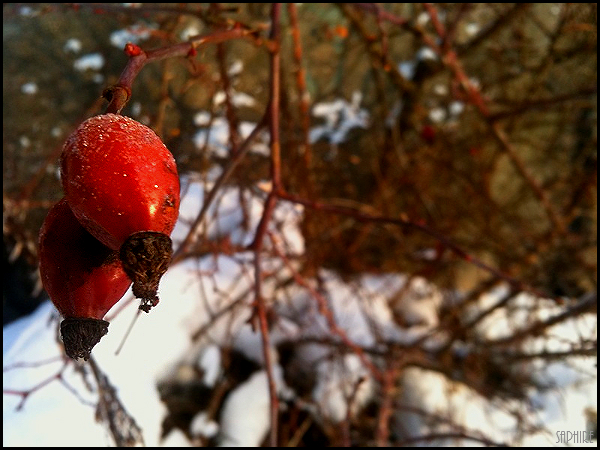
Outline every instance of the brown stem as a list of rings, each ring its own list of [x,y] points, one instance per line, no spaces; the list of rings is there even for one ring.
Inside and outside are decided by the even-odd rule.
[[[273,372],[271,356],[270,334],[268,328],[266,307],[261,292],[262,276],[260,256],[262,249],[262,242],[277,199],[273,194],[280,184],[279,121],[278,117],[279,107],[279,83],[280,57],[279,53],[281,4],[274,3],[271,12],[271,41],[275,43],[271,56],[271,88],[270,103],[268,109],[271,138],[271,171],[273,190],[269,195],[252,245],[254,252],[255,278],[255,291],[256,311],[258,316],[261,332],[270,399],[270,433],[269,440],[270,446],[276,447],[278,442],[278,425],[279,403]]]
[[[306,175],[306,181],[305,185],[306,190],[309,195],[313,194],[313,189],[312,154],[311,145],[309,139],[310,119],[307,87],[305,70],[302,63],[303,56],[301,40],[298,21],[297,9],[295,3],[288,3],[288,10],[294,46],[294,58],[296,65],[296,81],[298,93],[298,98],[299,110],[302,132],[302,153]]]
[[[145,65],[150,62],[173,57],[186,57],[196,51],[196,48],[202,45],[213,43],[219,43],[233,39],[246,38],[253,39],[257,42],[253,31],[245,28],[235,27],[233,29],[220,31],[206,35],[193,37],[189,41],[153,50],[145,51],[140,49],[140,53],[135,55],[131,55],[127,64],[115,85],[110,87],[105,90],[103,96],[109,100],[109,104],[106,111],[108,113],[120,113],[130,98],[133,82],[138,74]]]
[[[352,341],[344,330],[337,323],[333,313],[329,307],[327,299],[319,292],[307,282],[305,278],[296,271],[288,259],[278,247],[274,239],[271,237],[273,248],[277,256],[282,259],[286,267],[291,273],[294,280],[297,284],[305,288],[317,302],[320,314],[326,319],[330,331],[340,338],[342,342],[356,354],[364,365],[378,381],[383,382],[384,378],[380,370],[370,361],[362,347]]]
[[[577,317],[585,313],[595,312],[597,309],[597,292],[592,292],[581,298],[577,303],[558,314],[545,320],[538,320],[522,330],[516,331],[508,337],[491,340],[486,342],[486,346],[503,346],[508,345],[530,336],[541,336],[545,330],[556,324],[561,322],[570,317]]]
[[[394,411],[395,389],[395,384],[398,371],[399,360],[394,358],[391,362],[391,366],[383,373],[382,394],[382,403],[377,418],[376,443],[378,447],[384,447],[389,445],[389,436],[390,432],[389,427],[389,423]]]
[[[216,47],[219,66],[220,78],[222,85],[223,92],[225,93],[225,112],[229,128],[229,144],[231,154],[235,155],[239,149],[240,139],[238,130],[239,128],[239,122],[233,103],[231,96],[231,82],[226,65],[227,57],[225,45],[219,42]]]
[[[273,187],[275,191],[280,189],[281,185],[281,169],[280,140],[279,117],[280,93],[280,55],[279,46],[277,45],[275,50],[271,54],[270,96],[269,109],[269,124],[271,139],[271,172]],[[280,4],[277,8],[274,4],[273,13],[273,22],[271,36],[272,42],[279,43],[280,35],[280,26],[279,22]]]
[[[207,195],[200,211],[195,219],[182,243],[178,247],[173,256],[173,263],[179,262],[185,258],[192,247],[199,233],[200,227],[209,207],[215,199],[217,194],[221,188],[233,173],[236,168],[250,149],[250,145],[259,134],[265,126],[267,116],[266,113],[240,147],[238,152],[230,159],[227,166],[224,170]]]
[[[434,238],[457,256],[474,265],[484,270],[509,283],[514,289],[527,291],[537,296],[545,298],[552,298],[558,304],[563,304],[563,299],[555,297],[525,284],[524,282],[485,263],[481,260],[469,254],[453,241],[440,232],[427,225],[424,221],[420,220],[415,221],[407,219],[403,214],[399,217],[389,217],[382,215],[368,213],[362,210],[305,199],[295,195],[285,192],[278,192],[276,196],[280,199],[296,203],[301,204],[312,209],[339,215],[345,215],[361,222],[387,223],[402,227],[410,228],[418,230]]]

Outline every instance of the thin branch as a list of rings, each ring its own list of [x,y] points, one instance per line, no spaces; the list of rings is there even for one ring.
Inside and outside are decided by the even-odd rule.
[[[262,130],[266,124],[267,115],[265,115],[246,139],[241,145],[238,152],[230,158],[225,169],[216,181],[204,200],[202,207],[196,218],[192,224],[188,233],[182,242],[174,252],[171,265],[184,260],[199,235],[199,230],[205,215],[220,189],[233,173],[235,169],[246,155],[251,146],[251,144]]]
[[[393,407],[395,396],[396,398],[395,386],[398,374],[399,364],[398,358],[396,358],[391,361],[391,365],[383,374],[384,379],[382,385],[382,391],[381,396],[382,400],[377,419],[376,444],[379,447],[390,446],[389,437],[390,432],[389,427],[389,421],[393,414]]]
[[[533,337],[542,335],[544,331],[552,326],[565,320],[571,317],[576,317],[582,314],[597,310],[597,293],[593,292],[584,296],[574,305],[567,308],[562,312],[545,320],[540,320],[519,331],[518,331],[507,337],[485,342],[487,346],[502,346],[510,344],[531,336]]]
[[[405,445],[412,445],[419,443],[428,442],[434,440],[446,440],[453,439],[470,440],[489,446],[505,447],[508,443],[496,442],[483,436],[476,436],[461,432],[449,432],[445,433],[431,433],[426,435],[409,438],[405,438],[394,444],[402,446]]]
[[[208,44],[217,44],[234,39],[249,39],[256,43],[263,42],[256,39],[254,31],[240,27],[234,27],[233,29],[216,32],[191,38],[187,42],[171,45],[153,50],[144,51],[135,44],[128,43],[125,47],[125,53],[130,57],[116,84],[104,90],[103,96],[110,102],[105,112],[118,114],[130,99],[133,82],[144,66],[151,62],[174,57],[188,57],[196,55],[198,47]]]
[[[306,76],[302,61],[303,55],[298,21],[296,4],[288,3],[288,11],[290,18],[290,23],[294,48],[294,58],[296,65],[296,82],[298,94],[298,102],[302,135],[302,154],[307,177],[306,182],[306,187],[308,194],[312,193],[313,180],[312,165],[312,151],[309,136],[310,121],[309,108],[309,96],[306,85]]]
[[[28,389],[3,389],[3,395],[11,395],[20,396],[21,400],[15,409],[19,412],[24,406],[26,401],[32,394],[53,382],[58,381],[68,390],[84,404],[93,406],[79,395],[77,391],[64,380],[63,374],[65,370],[73,361],[65,356],[33,362],[20,362],[3,368],[3,372],[15,369],[34,368],[60,361],[64,362],[59,370],[54,374],[46,378],[39,383]]]
[[[239,133],[239,121],[235,111],[231,96],[231,83],[226,64],[227,60],[226,55],[226,47],[222,42],[217,45],[217,57],[219,68],[220,78],[225,96],[225,115],[226,115],[229,128],[229,139],[230,153],[234,155],[238,152],[240,138]]]
[[[103,373],[93,357],[90,357],[88,361],[97,382],[99,396],[98,403],[98,414],[107,424],[117,446],[133,446],[144,445],[142,431],[136,423],[134,418],[128,414],[119,399],[116,390],[110,383],[107,376]]]
[[[516,289],[527,291],[539,297],[552,298],[555,302],[559,304],[563,303],[563,299],[555,297],[546,293],[529,286],[520,280],[493,267],[485,263],[481,260],[469,254],[453,241],[441,233],[427,225],[423,220],[412,221],[405,217],[389,217],[376,214],[372,214],[356,209],[343,206],[338,206],[320,202],[308,200],[286,192],[280,192],[276,194],[280,199],[285,200],[303,205],[312,209],[350,217],[361,222],[366,222],[385,223],[418,230],[434,238],[459,257],[507,282]]]
[[[274,250],[278,257],[281,258],[288,270],[290,271],[295,282],[306,289],[313,297],[317,302],[320,314],[326,319],[328,326],[332,333],[339,337],[345,346],[351,349],[361,360],[363,364],[379,382],[384,380],[382,373],[370,360],[361,346],[355,343],[349,338],[347,334],[336,322],[334,315],[329,306],[326,298],[313,287],[293,268],[290,262],[284,254],[279,248],[273,235],[270,235]]]
[[[493,135],[501,145],[501,149],[506,153],[513,164],[539,200],[556,230],[561,234],[566,234],[566,225],[555,209],[546,193],[531,173],[508,139],[504,131],[498,122],[491,121],[489,107],[480,90],[467,75],[463,68],[456,51],[450,48],[445,49],[428,38],[430,47],[439,55],[442,61],[451,71],[466,93],[469,100],[487,120]],[[442,24],[438,20],[436,7],[432,4],[425,3],[424,6],[429,13],[439,38],[443,41],[445,36],[445,31]]]
[[[270,98],[267,111],[270,135],[271,161],[271,180],[273,189],[267,198],[261,219],[257,227],[255,237],[250,247],[254,250],[255,282],[255,293],[256,311],[258,316],[263,344],[263,350],[267,375],[270,398],[270,420],[271,424],[269,440],[271,446],[275,447],[278,443],[278,427],[279,403],[273,372],[273,367],[271,359],[271,348],[266,309],[261,287],[262,283],[261,256],[264,237],[274,209],[277,199],[273,192],[281,186],[279,122],[280,84],[280,28],[281,4],[276,3],[272,5],[271,16],[271,41],[275,44],[271,52]]]

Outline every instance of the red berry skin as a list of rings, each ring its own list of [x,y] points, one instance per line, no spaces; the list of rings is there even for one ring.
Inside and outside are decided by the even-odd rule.
[[[61,176],[66,198],[73,212],[82,225],[99,240],[116,251],[132,233],[143,231],[158,232],[170,236],[178,216],[180,199],[179,192],[179,179],[174,158],[158,136],[148,127],[130,118],[114,114],[103,114],[88,119],[66,140],[61,157]]]
[[[434,127],[430,125],[425,125],[421,130],[421,136],[424,141],[431,145],[435,142],[436,135],[436,131]]]
[[[85,230],[72,213],[65,198],[51,208],[40,231],[39,242],[39,265],[42,282],[53,303],[64,318],[85,318],[102,319],[111,307],[121,299],[132,283],[123,269],[117,253],[106,247]]]

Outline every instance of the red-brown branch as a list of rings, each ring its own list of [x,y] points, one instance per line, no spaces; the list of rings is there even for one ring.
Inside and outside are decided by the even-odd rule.
[[[280,36],[280,26],[281,4],[276,3],[272,5],[271,18],[271,27],[270,40],[274,43],[271,53],[270,98],[267,113],[270,135],[271,159],[271,178],[273,189],[267,198],[261,219],[257,228],[254,240],[250,247],[254,250],[255,282],[255,292],[256,312],[258,316],[263,344],[263,350],[268,381],[270,400],[270,420],[271,424],[269,441],[271,446],[276,447],[278,442],[277,436],[278,426],[279,402],[273,372],[273,367],[271,359],[271,353],[270,336],[268,328],[266,308],[261,287],[262,282],[261,257],[263,242],[277,199],[274,193],[276,188],[281,187],[279,122],[280,82],[280,54],[279,50]]]
[[[389,217],[381,215],[367,213],[360,210],[343,206],[339,206],[306,199],[283,191],[277,193],[278,198],[295,203],[301,204],[315,210],[351,217],[360,222],[370,222],[388,224],[414,229],[424,233],[434,238],[457,256],[507,282],[515,289],[527,291],[537,296],[547,298],[552,298],[557,304],[562,304],[563,300],[529,286],[520,280],[497,269],[485,263],[481,260],[473,256],[464,250],[457,244],[440,232],[427,225],[423,220],[414,221],[404,217]]]
[[[198,36],[194,37],[183,43],[171,45],[153,50],[134,52],[133,53],[127,45],[125,51],[130,58],[128,62],[117,82],[106,90],[103,95],[109,102],[105,112],[119,114],[130,98],[133,82],[143,67],[150,62],[156,61],[167,58],[178,57],[187,57],[195,52],[198,47],[208,44],[216,44],[235,39],[251,39],[255,44],[262,42],[255,38],[254,32],[248,29],[240,27],[235,27],[229,30],[219,31],[206,35]]]

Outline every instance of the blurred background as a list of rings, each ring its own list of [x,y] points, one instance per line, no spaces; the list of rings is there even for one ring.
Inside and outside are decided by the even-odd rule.
[[[282,184],[287,193],[330,208],[305,206],[299,226],[304,243],[303,253],[294,255],[298,275],[307,280],[318,280],[325,269],[347,283],[366,275],[404,274],[408,281],[400,288],[380,290],[398,326],[408,328],[422,323],[405,306],[431,294],[412,292],[410,280],[425,280],[443,293],[435,306],[432,333],[443,333],[447,340],[433,351],[413,342],[406,352],[425,356],[408,364],[428,368],[464,384],[488,398],[525,399],[528,388],[539,389],[542,384],[521,364],[535,360],[523,350],[528,338],[543,336],[554,324],[596,313],[597,262],[597,4],[545,4],[284,4],[281,13],[281,94],[279,107]],[[49,207],[63,197],[57,164],[64,139],[86,118],[103,112],[102,90],[116,82],[127,61],[122,47],[132,41],[147,51],[238,25],[253,30],[253,38],[199,47],[196,57],[167,59],[147,65],[135,80],[131,101],[122,113],[152,127],[175,156],[181,176],[201,176],[226,167],[252,126],[262,119],[269,100],[270,55],[263,42],[270,30],[272,4],[7,4],[3,4],[3,324],[27,314],[46,298],[37,275],[37,234]],[[372,445],[372,430],[389,394],[380,383],[377,394],[348,434],[341,437],[325,425],[309,436],[318,443]],[[248,193],[270,177],[269,136],[263,136],[264,151],[248,152],[226,183]],[[478,327],[496,311],[526,314],[525,325],[502,340],[486,339]],[[596,357],[596,339],[582,336],[560,351],[565,361],[569,354]],[[394,366],[399,389],[401,376],[390,346],[383,339],[382,372]],[[184,257],[233,251],[217,239],[212,247],[191,248]],[[414,436],[393,431],[377,438],[393,445],[413,442]],[[501,286],[507,288],[496,303],[481,305],[479,300]],[[535,356],[536,363],[560,358],[547,349]],[[296,349],[280,348],[281,361],[293,361]],[[556,318],[546,322],[536,313],[549,306]],[[471,356],[461,358],[455,349],[460,344]],[[522,293],[536,297],[530,302],[516,301]],[[288,421],[289,434],[297,429]]]

